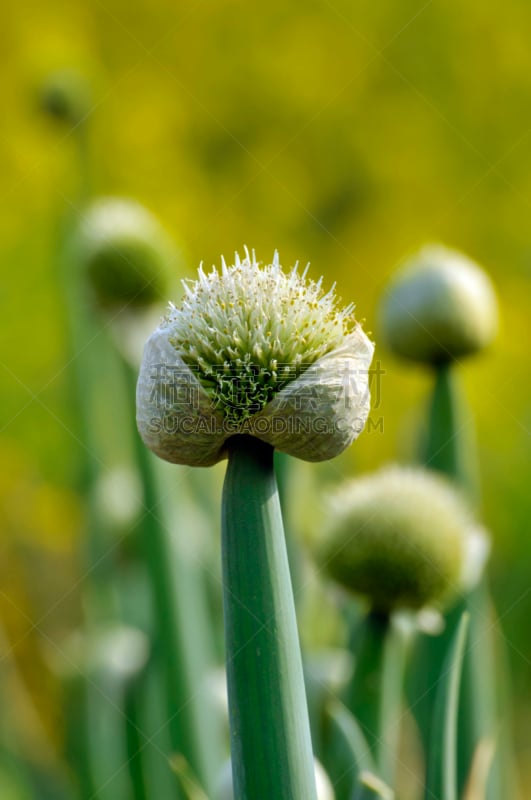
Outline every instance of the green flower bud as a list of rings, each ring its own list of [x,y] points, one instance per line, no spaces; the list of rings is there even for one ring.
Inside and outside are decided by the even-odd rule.
[[[487,536],[473,522],[467,506],[457,491],[438,474],[421,469],[390,467],[373,475],[354,480],[340,489],[331,501],[329,526],[321,556],[322,562],[331,576],[351,592],[367,596],[374,609],[386,612],[399,608],[416,610],[426,606],[440,607],[467,588],[479,578],[488,552]]]
[[[352,305],[339,312],[333,289],[324,294],[320,282],[310,280],[295,267],[288,273],[283,272],[276,254],[272,264],[261,267],[248,252],[245,259],[228,268],[224,262],[220,273],[215,268],[207,275],[200,268],[197,282],[185,285],[186,294],[179,308],[171,306],[166,318],[146,343],[137,390],[137,423],[144,442],[159,456],[174,463],[202,466],[212,465],[224,457],[225,441],[233,435],[246,432],[291,455],[310,461],[328,460],[343,451],[360,434],[369,413],[368,371],[374,347],[352,317]]]
[[[162,300],[168,291],[169,263],[175,259],[168,236],[156,218],[145,208],[132,200],[119,198],[106,198],[95,201],[83,216],[74,245],[79,262],[85,273],[97,305],[106,310],[116,311],[125,307],[131,309],[144,309]]]
[[[90,110],[91,104],[89,84],[83,75],[72,69],[65,69],[54,72],[47,77],[40,89],[40,105],[45,112],[59,121],[76,125],[80,123]]]
[[[490,344],[497,331],[497,301],[490,279],[480,267],[460,253],[438,246],[427,246],[401,268],[391,281],[383,297],[380,310],[380,327],[388,348],[397,355],[412,360],[431,363],[447,362],[478,351]]]

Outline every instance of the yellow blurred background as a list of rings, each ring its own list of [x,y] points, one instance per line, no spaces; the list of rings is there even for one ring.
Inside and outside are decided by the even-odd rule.
[[[54,123],[38,107],[39,86],[53,69],[76,69],[86,76],[92,90],[87,122],[93,194],[131,195],[155,211],[187,255],[189,277],[202,260],[207,266],[247,245],[266,261],[278,247],[283,265],[311,262],[311,275],[336,283],[342,299],[356,302],[357,314],[375,339],[382,370],[381,402],[372,414],[372,427],[333,467],[336,477],[412,456],[415,430],[423,416],[431,378],[425,370],[398,363],[379,346],[375,310],[384,285],[398,262],[427,241],[440,241],[464,251],[484,266],[497,286],[501,310],[501,334],[489,352],[460,366],[469,401],[476,415],[483,498],[483,519],[493,538],[491,577],[512,668],[518,750],[522,766],[529,762],[531,565],[529,444],[531,385],[528,362],[531,252],[531,6],[522,0],[508,0],[501,7],[474,0],[406,0],[392,4],[338,0],[259,4],[225,1],[177,3],[166,0],[82,0],[17,3],[7,0],[0,29],[3,110],[0,140],[0,262],[2,268],[0,370],[1,419],[0,424],[0,620],[9,644],[3,663],[15,658],[34,692],[44,721],[52,731],[60,714],[42,654],[79,616],[81,578],[76,556],[81,504],[74,478],[84,445],[74,433],[73,397],[65,367],[70,356],[65,311],[56,260],[60,220],[79,204],[76,132]],[[115,394],[109,391],[109,415],[120,414]]]

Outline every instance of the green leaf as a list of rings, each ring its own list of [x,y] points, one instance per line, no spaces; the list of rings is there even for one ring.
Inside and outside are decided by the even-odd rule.
[[[428,755],[428,768],[425,798],[429,800],[435,797],[439,800],[457,800],[457,764],[458,714],[459,694],[466,640],[469,623],[469,614],[464,612],[446,657],[439,680],[434,713],[434,723],[430,751]]]
[[[333,697],[327,703],[324,710],[324,741],[323,764],[334,786],[336,800],[350,800],[355,783],[359,774],[364,771],[375,772],[375,766],[371,751],[360,726],[346,706]]]

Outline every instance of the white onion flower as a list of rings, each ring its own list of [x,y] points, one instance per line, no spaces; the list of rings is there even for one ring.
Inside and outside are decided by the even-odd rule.
[[[374,347],[353,317],[353,305],[339,311],[334,289],[324,293],[321,281],[307,279],[307,269],[300,273],[296,265],[289,273],[283,271],[276,253],[271,264],[263,266],[247,251],[243,261],[236,255],[235,264],[206,273],[200,268],[197,281],[185,284],[185,296],[179,308],[171,305],[168,313],[146,344],[137,390],[138,426],[144,442],[159,456],[171,462],[200,466],[210,466],[225,457],[225,443],[233,434],[248,433],[285,452],[309,461],[327,460],[341,453],[362,432],[369,410],[368,372]]]

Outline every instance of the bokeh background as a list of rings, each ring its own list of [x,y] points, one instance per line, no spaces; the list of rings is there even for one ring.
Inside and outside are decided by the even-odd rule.
[[[358,316],[375,338],[381,370],[381,395],[370,426],[353,449],[331,465],[314,468],[324,481],[375,468],[389,460],[413,458],[415,432],[423,416],[431,378],[423,369],[398,363],[379,346],[376,309],[383,287],[398,262],[427,241],[441,241],[466,252],[489,271],[500,298],[501,330],[493,348],[459,368],[476,421],[482,483],[482,517],[492,536],[491,580],[511,663],[515,738],[521,769],[529,775],[531,710],[531,570],[529,436],[531,424],[529,360],[529,281],[531,266],[531,7],[523,0],[508,0],[500,6],[472,0],[407,0],[390,4],[320,0],[250,4],[227,1],[177,3],[166,0],[82,0],[16,3],[10,0],[3,7],[0,43],[3,112],[0,139],[0,263],[2,268],[0,363],[0,646],[5,674],[21,673],[32,695],[31,706],[12,680],[1,726],[22,729],[26,743],[61,737],[61,712],[49,656],[62,635],[79,621],[84,573],[79,561],[79,535],[84,509],[75,478],[86,447],[75,429],[75,400],[66,366],[72,357],[57,260],[61,219],[78,207],[77,132],[56,124],[39,109],[39,88],[50,71],[72,67],[86,76],[91,92],[87,130],[92,193],[131,195],[155,211],[186,254],[187,275],[248,244],[265,261],[278,247],[283,264],[311,262],[311,275],[336,282],[340,296],[356,303]],[[120,398],[102,364],[102,381],[110,381],[107,402],[100,411],[109,464],[115,456],[111,421],[120,414]]]

